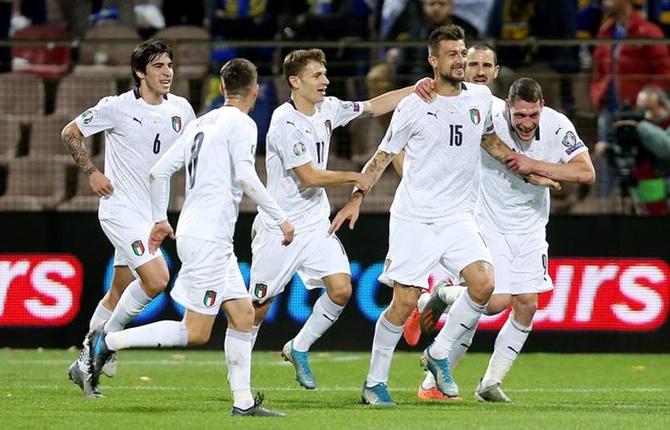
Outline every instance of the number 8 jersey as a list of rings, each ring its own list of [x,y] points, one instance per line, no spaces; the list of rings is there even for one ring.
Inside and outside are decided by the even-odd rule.
[[[325,190],[321,187],[304,187],[292,169],[312,162],[315,169],[326,170],[332,131],[337,127],[344,126],[363,113],[363,103],[342,101],[334,97],[326,97],[323,102],[316,105],[316,112],[311,117],[301,113],[290,100],[277,108],[273,113],[266,141],[267,190],[287,214],[294,226],[296,233],[310,230],[330,216],[330,207]],[[259,207],[260,219],[264,226],[279,232],[275,221]]]
[[[158,105],[151,105],[142,100],[138,88],[119,95],[106,97],[100,100],[96,106],[86,110],[75,119],[77,125],[85,137],[104,131],[105,143],[105,160],[104,173],[110,180],[115,190],[109,198],[100,200],[98,215],[101,220],[115,216],[115,208],[122,207],[130,210],[146,221],[151,221],[151,211],[149,177],[149,171],[154,164],[181,135],[187,123],[196,117],[187,99],[170,94],[164,96],[162,103]]]

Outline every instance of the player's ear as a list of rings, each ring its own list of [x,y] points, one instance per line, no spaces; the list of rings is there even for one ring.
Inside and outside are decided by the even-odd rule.
[[[293,75],[291,76],[289,76],[288,80],[291,86],[291,89],[298,89],[299,87],[299,79],[297,76]]]
[[[220,83],[219,86],[219,90],[220,94],[225,96],[225,88],[223,84],[224,83]]]
[[[437,58],[434,56],[429,54],[428,57],[428,61],[432,68],[437,68],[438,63],[437,62]]]
[[[494,67],[493,80],[497,79],[499,71],[500,71],[500,67],[501,66],[497,65]]]
[[[257,83],[253,86],[252,91],[253,94],[255,98],[256,97],[259,95],[260,87],[258,83]]]

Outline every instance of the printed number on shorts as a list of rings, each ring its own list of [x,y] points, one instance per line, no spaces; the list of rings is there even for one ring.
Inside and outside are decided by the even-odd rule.
[[[321,163],[324,157],[323,156],[323,155],[325,144],[324,142],[316,142],[317,158],[317,163]]]
[[[191,156],[187,167],[189,178],[189,188],[193,188],[195,184],[196,177],[196,173],[199,151],[200,151],[204,137],[204,132],[200,132],[195,135],[193,143],[191,147]]]

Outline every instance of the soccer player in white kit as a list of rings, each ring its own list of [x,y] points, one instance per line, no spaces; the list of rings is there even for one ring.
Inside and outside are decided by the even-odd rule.
[[[393,301],[380,316],[376,324],[369,371],[362,392],[363,403],[381,406],[395,405],[387,389],[387,383],[393,352],[402,334],[403,325],[414,308],[421,291],[427,288],[430,272],[438,263],[461,275],[468,285],[467,293],[460,296],[452,307],[453,316],[431,346],[424,351],[422,362],[435,377],[440,391],[450,397],[458,397],[458,388],[451,375],[447,358],[453,344],[467,328],[476,325],[493,290],[493,270],[490,253],[475,222],[473,211],[478,192],[476,179],[480,161],[480,145],[498,160],[511,151],[501,143],[493,131],[491,112],[492,95],[488,87],[463,83],[466,52],[463,29],[453,24],[436,29],[428,38],[429,62],[434,69],[437,100],[429,104],[412,94],[399,103],[380,147],[362,171],[377,180],[396,154],[405,149],[404,174],[391,207],[388,253],[380,280],[393,288]],[[330,230],[335,231],[349,218],[351,229],[359,214],[364,192],[356,189],[351,199],[335,218]]]
[[[294,366],[297,381],[307,389],[315,389],[316,383],[308,361],[308,350],[338,318],[351,295],[350,267],[347,255],[338,238],[328,232],[330,207],[324,187],[353,184],[365,190],[369,189],[370,179],[358,172],[326,170],[333,130],[357,118],[381,115],[391,111],[401,99],[412,91],[411,87],[389,92],[365,102],[342,101],[334,97],[325,97],[329,81],[326,76],[326,60],[322,50],[316,49],[291,51],[283,61],[283,74],[291,90],[291,98],[274,110],[267,136],[266,162],[268,191],[288,214],[295,226],[296,234],[294,242],[288,247],[281,247],[277,238],[279,231],[264,209],[260,208],[253,227],[251,280],[249,292],[256,306],[255,335],[275,296],[279,295],[296,271],[308,289],[325,287],[326,291],[316,302],[311,315],[295,338],[287,342],[282,351],[282,356]]]
[[[148,239],[152,224],[150,204],[149,169],[165,153],[181,134],[186,124],[196,117],[187,99],[169,93],[173,77],[172,51],[168,45],[159,40],[150,40],[137,45],[131,57],[131,68],[136,87],[118,96],[111,96],[101,99],[97,105],[86,110],[62,130],[63,141],[84,174],[88,176],[92,190],[101,197],[98,214],[102,229],[114,247],[114,273],[111,288],[99,303],[90,321],[89,331],[104,325],[107,331],[119,331],[156,296],[164,290],[169,279],[169,271],[160,253],[152,254],[148,252]],[[89,343],[84,340],[84,347],[77,361],[69,367],[69,377],[89,396],[100,396],[88,380],[87,362],[89,354]],[[105,162],[104,175],[89,158],[84,142],[84,137],[105,131]],[[115,370],[115,365],[105,371],[111,376]]]
[[[183,265],[170,295],[187,309],[182,321],[162,321],[117,332],[96,331],[92,341],[94,377],[98,376],[105,356],[116,350],[138,347],[169,347],[205,344],[208,340],[216,317],[221,308],[229,320],[224,343],[230,384],[233,395],[233,415],[248,416],[282,416],[261,406],[262,396],[253,399],[250,386],[252,328],[254,311],[233,250],[233,236],[242,194],[246,193],[262,208],[281,233],[275,237],[280,246],[289,245],[293,238],[293,227],[284,212],[266,190],[256,173],[254,165],[257,136],[257,126],[248,115],[258,96],[257,71],[251,62],[242,58],[229,61],[221,68],[221,79],[226,98],[225,105],[200,117],[188,126],[182,137],[151,169],[151,206],[155,224],[151,232],[149,250],[154,254],[165,237],[174,235],[167,218],[167,209],[169,197],[169,179],[174,172],[185,166],[186,174],[186,195],[176,231],[178,255]]]
[[[490,157],[482,156],[480,199],[476,208],[476,214],[483,236],[491,250],[495,269],[495,289],[484,313],[493,316],[512,306],[513,310],[496,339],[494,351],[485,374],[475,392],[475,396],[479,401],[502,402],[512,401],[499,386],[519,354],[532,328],[532,320],[536,310],[539,293],[553,290],[553,284],[547,272],[548,262],[548,247],[545,231],[549,213],[549,190],[523,183],[512,171],[543,174],[555,180],[593,184],[595,173],[586,147],[580,140],[572,123],[562,114],[544,105],[541,88],[537,82],[523,77],[511,86],[507,101],[502,101],[502,106],[494,110],[494,124],[497,135],[516,153],[504,158],[512,172]],[[493,50],[476,52],[471,49],[465,80],[473,80],[484,70],[482,64],[496,60]],[[474,326],[460,338],[448,357],[452,368],[457,364],[470,345],[475,332]],[[419,388],[419,397],[429,398],[426,393],[436,390],[434,378],[429,373]],[[441,308],[439,291],[429,300],[424,311]],[[484,83],[490,85],[496,76],[489,72]],[[423,318],[436,320],[438,312],[432,312],[430,316],[423,314]]]

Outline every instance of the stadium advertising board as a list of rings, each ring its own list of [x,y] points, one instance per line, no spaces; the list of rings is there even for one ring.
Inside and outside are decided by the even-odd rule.
[[[612,235],[601,235],[600,248],[586,247],[594,239],[575,241],[570,248],[561,243],[550,249],[551,256],[548,270],[556,289],[540,296],[539,308],[534,321],[534,334],[528,344],[528,350],[588,351],[593,350],[670,351],[668,343],[670,296],[670,267],[666,249],[658,247],[625,256],[605,255],[614,253],[607,242]],[[28,346],[65,347],[79,343],[87,327],[91,313],[111,283],[113,250],[99,230],[95,216],[87,214],[54,214],[50,216],[31,214],[27,221],[35,225],[36,234],[21,237],[9,235],[0,250],[0,328],[0,346]],[[369,348],[376,319],[389,302],[391,290],[376,280],[382,270],[386,244],[386,225],[382,216],[363,216],[355,232],[342,232],[342,240],[350,257],[354,293],[348,306],[338,322],[326,335],[323,344],[332,349],[364,350]],[[319,292],[305,290],[299,277],[294,276],[284,293],[273,303],[258,340],[258,348],[278,348],[287,339],[293,336],[308,317]],[[185,310],[166,293],[162,293],[131,324],[143,324],[161,319],[179,319]],[[248,232],[253,217],[242,215],[235,244],[245,282],[249,282],[250,258]],[[478,338],[491,340],[505,320],[508,311],[500,315],[483,318],[473,349],[477,349]],[[179,264],[173,242],[169,242],[162,251],[172,274],[169,289],[178,275]],[[225,322],[221,317],[215,326],[210,347],[220,348]],[[76,228],[84,230],[87,240],[77,240],[69,231]],[[580,218],[561,220],[571,229]],[[435,282],[447,275],[436,271],[431,280]]]

